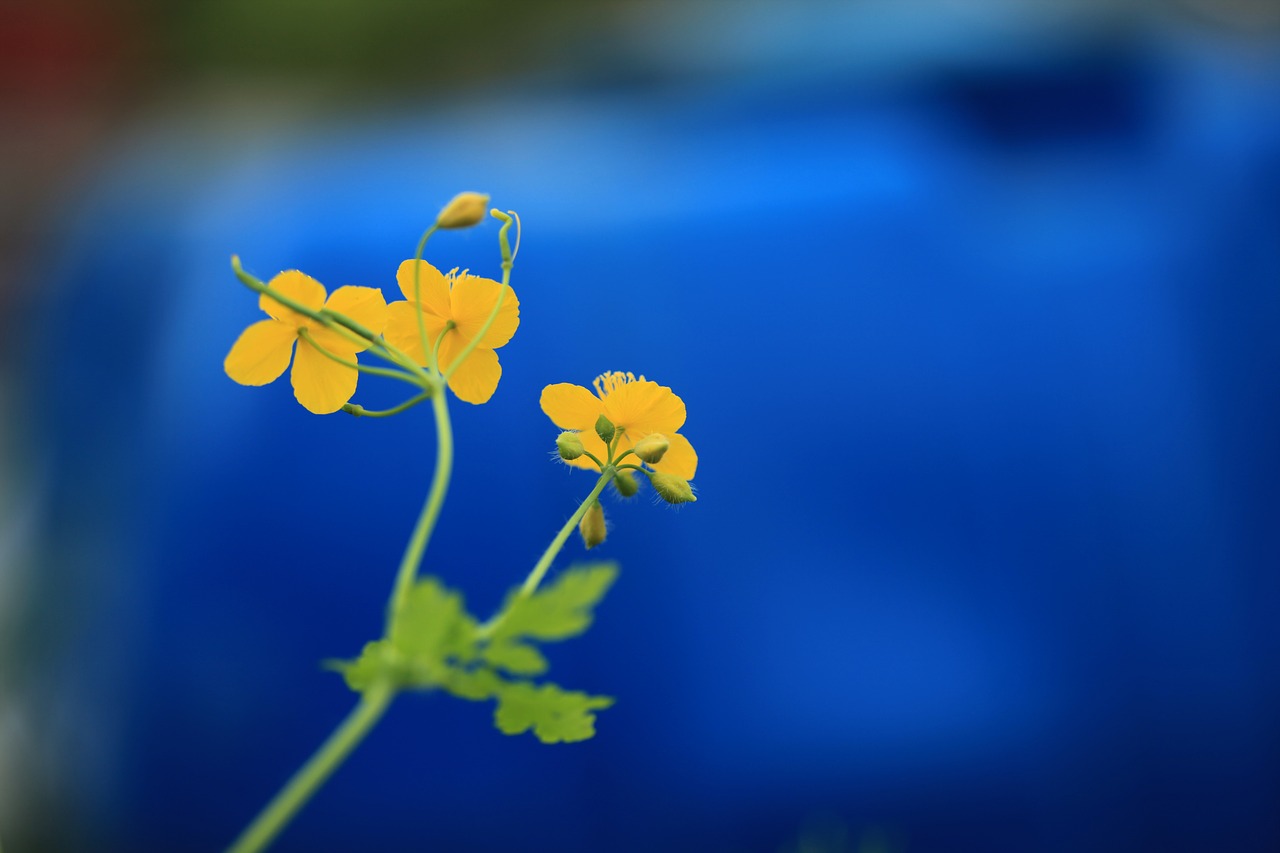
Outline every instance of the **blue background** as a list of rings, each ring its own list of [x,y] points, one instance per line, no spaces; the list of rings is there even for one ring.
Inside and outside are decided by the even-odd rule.
[[[199,850],[225,845],[352,706],[354,698],[318,661],[352,654],[378,634],[389,583],[430,478],[435,439],[427,409],[384,421],[309,415],[282,381],[263,390],[238,387],[222,374],[222,357],[258,308],[228,270],[234,252],[259,276],[298,267],[328,285],[374,285],[395,296],[394,272],[442,202],[460,189],[482,189],[525,222],[513,283],[523,309],[496,397],[483,408],[452,402],[459,447],[455,481],[425,565],[487,614],[522,576],[592,483],[549,458],[557,431],[537,408],[542,385],[628,369],[671,386],[688,404],[687,435],[699,452],[698,503],[676,511],[642,498],[606,503],[613,530],[600,552],[624,568],[589,635],[550,650],[554,681],[618,698],[590,743],[550,747],[493,731],[488,706],[408,694],[281,839],[278,850],[782,850],[825,820],[824,850],[1280,850],[1280,579],[1280,63],[1221,45],[1125,42],[880,77],[831,68],[668,81],[499,85],[432,106],[303,119],[275,132],[217,146],[188,125],[137,130],[76,198],[51,249],[19,376],[30,429],[41,560],[23,640],[32,708],[54,708],[49,796],[26,830],[64,849]],[[428,260],[497,275],[496,225],[433,237]],[[371,408],[396,403],[401,389],[363,377],[356,400]],[[573,540],[558,566],[583,556]]]

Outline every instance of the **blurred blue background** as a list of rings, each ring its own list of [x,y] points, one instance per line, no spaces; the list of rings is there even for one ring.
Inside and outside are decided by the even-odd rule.
[[[354,698],[320,660],[351,655],[378,633],[391,578],[430,478],[435,439],[427,410],[384,421],[309,415],[282,381],[261,390],[236,386],[221,371],[226,350],[259,311],[228,269],[234,252],[259,276],[298,267],[332,287],[354,282],[397,294],[393,274],[442,203],[459,190],[480,189],[521,214],[525,235],[513,279],[523,317],[491,404],[453,406],[459,455],[453,487],[426,564],[486,614],[523,575],[591,482],[548,459],[557,430],[537,409],[542,386],[627,369],[669,385],[687,401],[700,501],[677,512],[643,499],[606,504],[613,531],[600,552],[624,570],[588,636],[551,650],[554,681],[618,698],[589,743],[551,747],[494,731],[488,706],[409,694],[279,840],[283,850],[1165,851],[1280,850],[1280,62],[1274,6],[1248,3],[732,2],[560,3],[119,4],[18,2],[4,28],[5,200],[0,216],[0,836],[8,850],[214,850],[226,845],[352,706]],[[496,226],[434,237],[429,260],[497,275]],[[398,402],[401,390],[364,378],[355,400],[371,408]],[[557,565],[583,557],[575,540]]]

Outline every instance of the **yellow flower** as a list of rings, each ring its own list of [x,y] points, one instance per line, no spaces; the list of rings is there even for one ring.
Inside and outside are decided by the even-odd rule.
[[[649,465],[652,469],[688,480],[694,477],[697,465],[697,455],[688,440],[676,432],[686,420],[686,405],[671,389],[630,373],[607,372],[594,380],[595,395],[581,386],[565,383],[549,385],[542,392],[540,404],[545,414],[561,429],[576,430],[586,450],[602,460],[608,455],[605,445],[593,428],[602,414],[624,435],[618,440],[617,453],[622,453],[650,434],[658,433],[666,437],[670,446],[659,462]],[[574,467],[595,468],[589,457],[582,456],[567,462]],[[622,461],[639,464],[639,460],[632,455]]]
[[[465,273],[444,275],[428,262],[419,261],[420,303],[414,301],[414,260],[402,262],[397,272],[397,281],[407,301],[391,303],[384,338],[424,366],[428,363],[419,335],[418,314],[423,317],[429,345],[434,347],[442,331],[447,329],[439,347],[439,367],[443,372],[451,366],[459,353],[477,336],[497,301],[502,285],[495,281]],[[496,390],[502,371],[495,350],[510,342],[519,324],[519,302],[514,292],[509,290],[493,323],[468,357],[450,377],[448,385],[460,399],[475,404],[487,402]]]
[[[319,415],[338,411],[354,395],[359,374],[355,368],[338,363],[320,351],[319,347],[346,361],[354,362],[356,353],[366,348],[262,294],[259,300],[260,308],[272,318],[250,325],[235,342],[225,360],[224,368],[228,376],[240,384],[255,386],[268,384],[282,375],[292,361],[291,382],[297,399],[308,410]],[[376,335],[381,332],[386,322],[387,307],[380,290],[368,287],[342,286],[326,299],[326,289],[318,281],[296,270],[279,273],[268,283],[271,288],[312,310],[330,309],[339,312],[364,325]],[[296,357],[292,350],[298,341]],[[303,337],[304,329],[311,342]]]

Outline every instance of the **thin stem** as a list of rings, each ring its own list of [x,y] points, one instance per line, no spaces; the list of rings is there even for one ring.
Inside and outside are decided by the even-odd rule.
[[[403,607],[439,515],[449,484],[453,462],[453,440],[451,423],[447,407],[447,393],[441,387],[432,399],[437,431],[437,455],[435,471],[429,493],[399,567],[388,609],[385,634],[390,637],[391,625]]]
[[[429,378],[428,374],[408,355],[350,317],[331,309],[323,308],[319,313],[321,317],[328,317],[361,337],[371,351],[388,361],[399,365],[423,379]]]
[[[431,398],[434,392],[430,391],[418,395],[394,407],[383,410],[368,410],[356,404],[344,404],[342,411],[360,417],[370,417],[379,418],[392,416],[405,411]]]
[[[481,639],[490,638],[505,619],[513,606],[519,601],[530,597],[535,591],[556,557],[589,508],[597,499],[609,481],[613,478],[615,471],[610,467],[606,467],[592,490],[569,519],[565,523],[532,569],[518,593],[510,600],[505,608],[477,629],[477,636]]]
[[[229,848],[228,853],[255,853],[264,849],[269,845],[381,718],[395,695],[395,689],[388,685],[377,685],[365,692],[360,702],[310,759],[301,767],[281,790]]]
[[[513,221],[510,215],[494,210],[491,214],[505,223],[499,228],[499,241],[503,260],[502,265],[503,274],[499,294],[491,311],[479,331],[453,360],[444,374],[447,381],[480,343],[494,323],[507,294],[510,290],[509,282],[513,263],[513,257],[507,235]]]
[[[238,256],[232,256],[232,270],[242,283],[254,290],[307,317],[320,323],[329,329],[362,347],[379,347],[379,342],[373,338],[368,339],[356,334],[344,327],[331,315],[327,315],[322,311],[318,312],[279,292],[243,270]]]
[[[358,362],[346,360],[317,344],[307,328],[298,329],[299,336],[303,341],[326,357],[335,362],[364,373],[398,379],[420,387],[419,381],[413,376],[403,371],[381,368],[359,364]]]
[[[438,224],[433,224],[425,230],[416,249],[413,273],[414,279],[414,302],[417,309],[416,314],[421,346],[428,359],[428,365],[432,371],[438,371],[438,367],[430,346],[425,326],[425,319],[421,306],[421,299],[420,264],[428,241],[438,228]]]
[[[450,330],[456,328],[456,323],[452,320],[448,320],[437,339],[432,349],[431,360],[431,364],[439,366],[439,351],[443,341]]]
[[[605,467],[605,463],[600,460],[600,459],[590,452],[584,450],[583,455],[592,460],[597,466],[601,471]]]
[[[614,465],[616,468],[623,469],[630,469],[638,471],[647,475],[649,473],[646,469],[639,465],[628,463]]]

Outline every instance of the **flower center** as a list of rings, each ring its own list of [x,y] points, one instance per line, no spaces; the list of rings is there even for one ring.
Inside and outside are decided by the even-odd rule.
[[[593,384],[598,396],[602,399],[614,391],[631,382],[640,381],[645,381],[643,375],[637,378],[634,374],[629,372],[607,371],[594,379]]]

